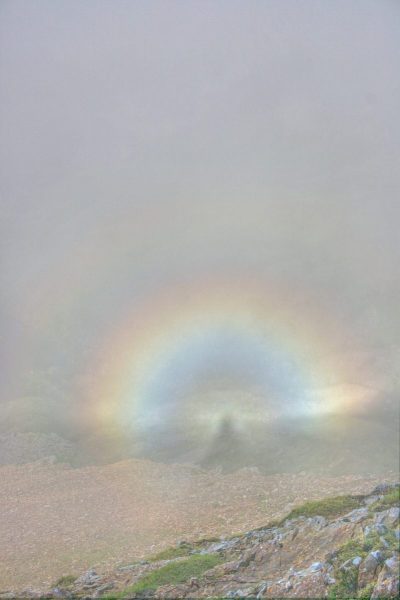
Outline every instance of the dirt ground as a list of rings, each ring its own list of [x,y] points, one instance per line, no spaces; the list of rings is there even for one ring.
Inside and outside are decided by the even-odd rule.
[[[4,466],[0,468],[0,592],[47,586],[63,575],[78,574],[93,566],[100,572],[118,564],[126,564],[184,539],[190,540],[212,536],[228,535],[254,528],[288,512],[292,506],[305,500],[346,493],[362,493],[370,491],[377,483],[397,480],[396,474],[388,473],[386,477],[362,476],[322,477],[306,473],[263,476],[255,469],[244,469],[231,474],[203,470],[185,465],[165,465],[143,460],[128,460],[114,464],[73,469],[68,466],[36,463],[19,466]]]

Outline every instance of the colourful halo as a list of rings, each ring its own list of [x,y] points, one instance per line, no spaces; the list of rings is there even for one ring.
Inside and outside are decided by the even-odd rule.
[[[212,427],[227,414],[239,422],[248,419],[269,420],[282,416],[306,416],[348,411],[352,404],[366,402],[366,395],[358,392],[354,399],[345,382],[350,380],[342,365],[336,372],[329,359],[324,362],[321,357],[327,354],[327,344],[314,328],[313,323],[323,323],[331,345],[335,346],[338,328],[329,326],[314,305],[306,314],[298,309],[298,302],[289,290],[261,287],[250,280],[240,281],[241,285],[209,281],[193,286],[184,286],[160,294],[156,301],[148,302],[143,310],[136,310],[107,341],[94,369],[97,379],[88,404],[89,418],[100,430],[117,431],[127,435],[178,417],[191,420],[195,427]],[[225,389],[225,401],[223,386],[216,385],[216,389],[198,391],[202,367],[214,345],[227,340],[248,354],[255,378],[239,395],[233,390]]]

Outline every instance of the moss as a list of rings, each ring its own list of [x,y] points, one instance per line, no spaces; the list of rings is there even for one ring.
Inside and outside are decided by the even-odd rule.
[[[292,519],[300,516],[311,517],[315,516],[334,517],[348,512],[361,506],[361,497],[347,495],[342,496],[330,497],[322,500],[310,501],[292,510],[285,519]]]
[[[56,587],[68,587],[74,584],[77,579],[77,576],[71,575],[65,575],[67,576],[63,576],[56,581],[55,586]]]
[[[223,562],[223,558],[217,555],[192,555],[186,559],[178,561],[172,562],[147,574],[136,583],[122,591],[113,595],[108,595],[103,597],[104,600],[108,600],[126,598],[133,594],[155,590],[162,585],[174,585],[182,583],[193,577],[198,577],[208,570]]]

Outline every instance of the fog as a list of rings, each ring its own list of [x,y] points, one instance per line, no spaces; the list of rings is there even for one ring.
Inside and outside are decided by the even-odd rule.
[[[20,2],[3,1],[0,10],[0,90],[2,190],[1,275],[2,387],[0,411],[0,431],[56,433],[78,444],[89,460],[115,460],[125,456],[144,456],[163,461],[186,461],[227,468],[257,465],[271,471],[311,468],[372,471],[397,468],[400,345],[400,203],[400,5],[395,0],[269,1],[126,2],[121,0]]]

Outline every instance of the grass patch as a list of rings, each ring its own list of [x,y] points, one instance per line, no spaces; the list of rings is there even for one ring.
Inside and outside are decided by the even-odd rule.
[[[341,571],[336,583],[332,585],[329,591],[328,596],[329,600],[339,599],[344,598],[356,598],[357,596],[358,568],[354,567],[345,571]]]
[[[334,574],[336,581],[330,588],[328,597],[330,600],[339,599],[352,599],[369,600],[375,584],[370,584],[357,592],[358,568],[351,566],[344,570],[339,568],[346,562],[358,556],[364,559],[371,550],[380,550],[385,558],[391,556],[398,548],[398,542],[393,531],[389,530],[381,535],[375,531],[371,531],[364,539],[350,540],[343,545],[335,552],[333,561],[336,567]],[[388,546],[383,543],[386,542]]]
[[[221,542],[221,537],[213,536],[212,537],[202,538],[194,542],[193,543],[194,546],[200,546],[204,544],[212,543]]]
[[[394,552],[399,552],[399,542],[397,539],[393,530],[387,530],[384,534],[379,534],[375,531],[371,531],[365,538],[365,541],[362,547],[368,552],[372,550],[381,550],[384,555],[388,557]]]
[[[191,543],[183,543],[179,546],[171,547],[162,550],[156,554],[151,556],[146,559],[150,562],[155,562],[163,560],[171,560],[177,558],[188,556],[200,550],[198,549],[207,544],[217,543],[222,541],[220,537],[211,537],[207,538],[202,538]]]
[[[374,589],[374,583],[369,583],[368,585],[358,591],[358,593],[357,598],[361,600],[370,600],[370,598]]]
[[[273,520],[266,525],[260,526],[251,531],[261,531],[282,526],[286,520],[296,518],[301,516],[308,517],[320,516],[327,517],[336,517],[351,511],[362,506],[363,496],[359,496],[343,495],[345,496],[329,497],[321,500],[309,501],[291,510],[291,512],[282,518]],[[237,533],[226,539],[230,539],[242,536],[244,533]]]
[[[347,542],[335,551],[334,556],[334,562],[337,566],[341,566],[345,562],[358,556],[364,559],[371,550],[380,550],[385,557],[391,556],[394,552],[398,551],[398,545],[399,543],[393,531],[389,530],[383,534],[379,534],[372,530],[365,538],[356,540],[352,539]]]
[[[186,559],[168,564],[147,574],[137,582],[119,593],[103,596],[103,600],[114,600],[128,597],[132,594],[147,591],[153,591],[163,585],[174,585],[182,583],[193,577],[199,577],[206,571],[221,563],[224,559],[220,556],[216,555],[192,555]]]
[[[362,540],[349,540],[335,552],[335,557],[334,561],[336,565],[334,576],[337,582],[330,587],[328,595],[329,600],[347,598],[357,598],[358,568],[355,566],[348,567],[345,571],[339,568],[345,562],[358,556],[362,558],[366,556],[367,552],[364,547],[364,544]]]
[[[370,506],[370,511],[376,511],[383,510],[399,505],[400,501],[400,487],[396,487],[391,490],[387,493],[380,499],[378,500]]]
[[[77,576],[71,575],[65,575],[67,576],[63,576],[56,581],[55,586],[56,587],[68,587],[74,584],[77,579]]]
[[[182,546],[178,547],[173,547],[167,548],[159,552],[158,553],[147,558],[148,562],[155,562],[163,560],[168,560],[186,556],[189,556],[193,549],[189,546]]]
[[[348,495],[332,497],[321,500],[310,501],[298,507],[294,508],[284,520],[291,519],[301,516],[310,517],[316,516],[331,517],[335,517],[360,507],[362,498]]]
[[[256,528],[250,531],[262,531],[275,528],[281,526],[285,521],[285,520],[289,518],[289,515],[288,515],[281,519],[275,519],[267,524]],[[235,534],[237,535],[231,537],[238,537],[244,534]]]
[[[347,542],[336,551],[335,556],[335,561],[339,566],[348,560],[355,558],[357,556],[364,558],[367,554],[369,550],[365,547],[365,543],[361,540],[350,540]]]

